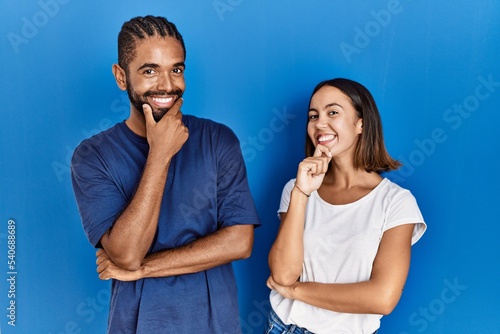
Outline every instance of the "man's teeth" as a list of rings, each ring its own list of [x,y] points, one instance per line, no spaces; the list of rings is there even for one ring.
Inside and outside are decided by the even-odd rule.
[[[318,138],[319,143],[320,142],[333,140],[335,138],[334,135],[325,135]]]
[[[173,99],[171,98],[153,98],[154,101],[160,103],[167,103],[171,101]]]

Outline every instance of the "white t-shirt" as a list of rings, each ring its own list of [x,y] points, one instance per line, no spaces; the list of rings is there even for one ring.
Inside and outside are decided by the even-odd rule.
[[[370,279],[373,263],[384,231],[397,226],[410,223],[415,225],[412,238],[412,245],[420,239],[427,228],[413,194],[385,178],[369,194],[352,203],[341,205],[332,205],[323,200],[316,191],[312,193],[307,203],[304,233],[304,261],[300,282],[341,283],[352,283],[366,281]],[[298,301],[285,298],[273,290],[270,296],[271,306],[284,323],[297,325],[318,334],[331,333],[372,333],[379,328],[382,315],[339,313],[320,308]],[[278,213],[287,212],[290,200],[290,194],[294,186],[295,178],[285,184]]]

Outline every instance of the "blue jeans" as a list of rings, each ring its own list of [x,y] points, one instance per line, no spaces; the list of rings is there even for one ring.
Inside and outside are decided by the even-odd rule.
[[[284,324],[275,312],[271,308],[268,319],[268,324],[263,334],[314,334],[314,333],[306,329],[293,324],[289,325]],[[373,334],[377,334],[378,330],[373,333]]]
[[[268,324],[263,334],[314,334],[314,333],[306,329],[293,324],[289,325],[284,324],[275,312],[271,308],[268,319]]]

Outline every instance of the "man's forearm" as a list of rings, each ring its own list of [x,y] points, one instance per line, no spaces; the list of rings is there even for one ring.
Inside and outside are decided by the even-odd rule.
[[[151,246],[152,241],[157,229],[158,219],[171,159],[177,154],[189,137],[188,131],[182,122],[182,114],[179,110],[183,100],[179,98],[165,115],[158,122],[154,120],[152,108],[147,104],[143,105],[144,120],[137,119],[137,114],[133,113],[127,121],[129,125],[144,132],[149,145],[149,151],[142,177],[137,190],[130,203],[111,228],[101,239],[102,246],[115,264],[127,270],[137,270]]]
[[[152,241],[156,232],[159,214],[168,172],[169,163],[165,164],[165,162],[159,163],[148,157],[144,171],[136,192],[130,203],[117,220],[112,227],[101,239],[101,244],[115,264],[125,269],[134,270],[138,268],[151,246]]]
[[[138,271],[140,278],[151,277],[162,277],[194,273],[216,267],[236,260],[248,258],[251,254],[254,236],[254,229],[253,225],[237,225],[224,228],[184,246],[148,255],[144,260]]]

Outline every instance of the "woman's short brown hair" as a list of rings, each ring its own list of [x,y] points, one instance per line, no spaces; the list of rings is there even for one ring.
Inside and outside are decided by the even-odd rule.
[[[355,149],[354,168],[363,168],[367,171],[380,173],[386,171],[394,170],[401,166],[399,162],[390,157],[384,144],[381,119],[378,109],[371,93],[362,85],[352,80],[341,78],[326,80],[321,82],[315,87],[311,96],[310,102],[315,93],[324,86],[329,86],[337,88],[347,96],[350,100],[357,113],[358,117],[363,119],[363,129]],[[305,151],[307,158],[313,155],[315,147],[308,135],[306,126],[306,142]]]

